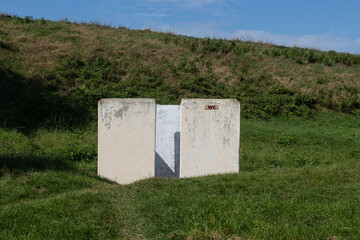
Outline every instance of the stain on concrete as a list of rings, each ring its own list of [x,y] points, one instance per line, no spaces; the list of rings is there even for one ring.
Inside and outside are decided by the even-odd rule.
[[[111,128],[111,124],[114,119],[119,119],[117,118],[123,119],[124,116],[129,108],[129,107],[130,106],[126,105],[115,106],[114,105],[109,107],[104,107],[102,110],[102,115],[101,113],[102,119],[102,121],[105,121],[105,126],[109,129]]]
[[[127,111],[129,107],[127,105],[115,111],[114,117],[115,116],[117,118],[121,118],[121,119],[123,118],[123,114]]]
[[[104,125],[105,125],[107,129],[110,129],[111,127],[112,116],[114,108],[112,105],[110,108],[108,108],[104,107],[102,110],[102,121],[105,121]]]

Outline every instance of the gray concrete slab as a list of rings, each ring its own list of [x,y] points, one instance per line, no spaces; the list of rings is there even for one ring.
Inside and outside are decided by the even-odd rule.
[[[101,99],[98,104],[98,175],[105,178],[120,184],[128,184],[138,180],[153,177],[155,172],[154,168],[155,150],[155,132],[156,108],[155,99]]]
[[[181,103],[181,113],[180,130],[181,134],[180,141],[180,177],[191,177],[215,174],[238,172],[239,168],[240,132],[240,104],[237,100],[227,99],[183,99]]]

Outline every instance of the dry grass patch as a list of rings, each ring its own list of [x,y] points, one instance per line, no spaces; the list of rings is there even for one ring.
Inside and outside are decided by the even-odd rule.
[[[36,72],[36,70],[39,66],[49,68],[51,68],[55,66],[58,60],[60,55],[70,54],[72,49],[72,43],[65,43],[45,41],[41,39],[37,38],[28,38],[26,43],[19,44],[19,47],[23,61],[22,62],[24,69],[29,69],[29,73]],[[20,39],[22,38],[20,35]]]

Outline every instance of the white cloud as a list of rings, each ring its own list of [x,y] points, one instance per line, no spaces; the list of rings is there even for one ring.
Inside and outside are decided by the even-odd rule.
[[[309,34],[301,35],[281,34],[277,34],[269,32],[257,30],[247,30],[241,29],[234,32],[234,37],[245,40],[260,41],[271,43],[278,45],[303,47],[310,48],[315,48],[323,50],[348,51],[354,52],[354,46],[360,44],[360,39],[352,39],[345,37],[340,37],[332,32],[324,34]]]
[[[198,10],[204,8],[202,7],[207,7],[211,6],[214,8],[211,10],[215,10],[223,8],[224,6],[228,6],[229,4],[233,6],[243,3],[243,2],[247,0],[144,0],[140,1],[138,0],[139,4],[144,6],[153,7],[157,6],[158,8],[159,6],[176,7],[185,9],[189,9],[193,10],[196,9]]]
[[[322,34],[307,34],[303,35],[279,34],[258,30],[250,30],[242,29],[231,32],[219,30],[219,27],[213,22],[207,22],[205,23],[181,23],[174,25],[159,25],[156,29],[162,31],[170,31],[175,33],[189,36],[200,37],[222,38],[229,39],[235,39],[255,41],[262,41],[266,43],[271,43],[277,45],[282,45],[291,47],[295,46],[299,47],[312,48],[323,50],[332,50],[340,52],[349,52],[359,54],[360,52],[360,38],[354,39],[346,37],[339,37],[333,32]]]
[[[355,44],[360,47],[360,38],[358,38],[355,40]]]
[[[199,7],[215,3],[223,2],[223,0],[144,0],[143,3],[148,3],[166,5],[176,5],[180,7]]]
[[[175,25],[168,25],[166,24],[156,27],[156,30],[165,31],[170,31],[176,33],[174,34],[179,34],[188,36],[199,37],[207,37],[218,38],[222,37],[220,32],[215,27],[213,22],[206,22],[202,23],[179,23]]]
[[[137,17],[146,18],[153,18],[151,17],[161,18],[166,16],[166,14],[158,12],[146,13],[148,12],[139,12],[132,14]]]
[[[241,4],[248,0],[134,0],[135,4],[127,4],[123,2],[131,1],[107,0],[99,0],[96,9],[99,14],[99,19],[105,21],[114,21],[115,24],[124,24],[131,27],[140,28],[150,27],[155,30],[168,31],[179,34],[197,37],[223,38],[230,39],[238,38],[244,40],[261,41],[278,45],[316,48],[322,50],[333,50],[343,52],[360,53],[360,38],[352,38],[345,35],[340,35],[334,32],[330,32],[321,34],[305,34],[301,35],[281,33],[275,33],[261,30],[241,29],[232,31],[230,28],[234,24],[227,24],[236,13],[227,11],[230,9],[234,9],[234,5]],[[191,22],[195,19],[204,19],[204,22]],[[188,20],[190,22],[183,22]]]

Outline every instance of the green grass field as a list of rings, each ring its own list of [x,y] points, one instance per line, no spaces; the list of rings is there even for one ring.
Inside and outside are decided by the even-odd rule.
[[[268,121],[256,119],[241,119],[241,160],[239,173],[186,179],[150,179],[123,186],[100,179],[96,176],[96,150],[97,134],[95,125],[78,131],[39,129],[29,134],[24,134],[17,130],[0,129],[0,239],[274,239],[360,239],[360,122],[356,116],[337,113],[321,113],[315,118],[272,118]]]

